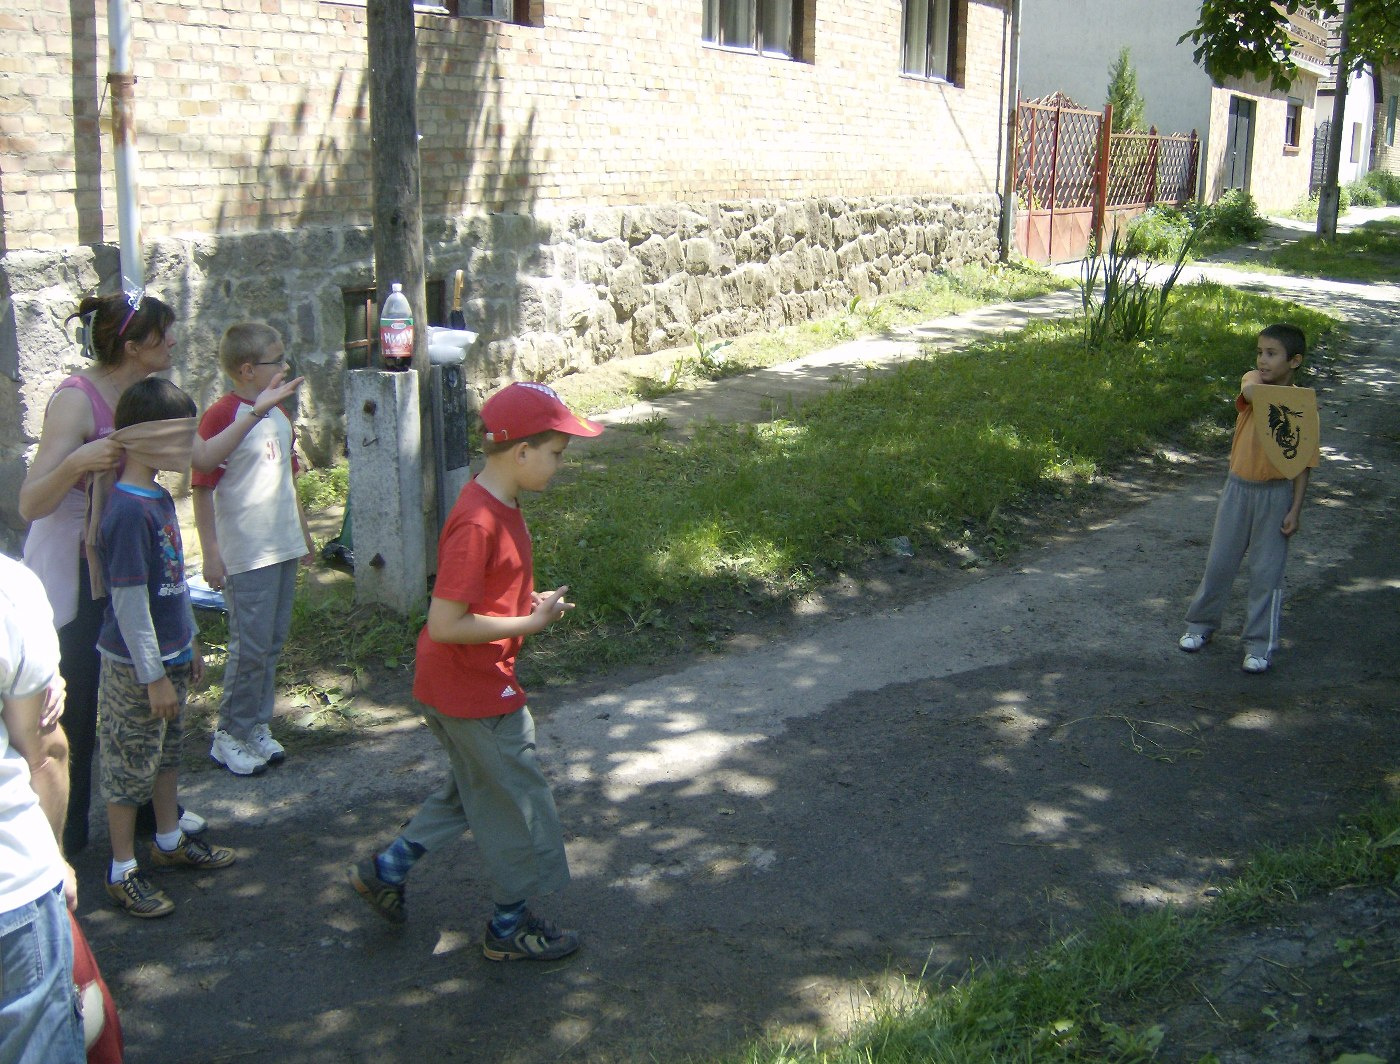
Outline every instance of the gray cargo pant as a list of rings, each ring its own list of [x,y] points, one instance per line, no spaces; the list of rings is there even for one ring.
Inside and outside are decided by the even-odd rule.
[[[1248,555],[1249,582],[1246,619],[1242,637],[1247,654],[1270,660],[1278,644],[1288,538],[1281,533],[1282,522],[1293,501],[1293,485],[1290,480],[1248,481],[1230,473],[1220,496],[1205,572],[1186,614],[1187,632],[1210,636],[1220,625],[1226,599],[1243,559]]]

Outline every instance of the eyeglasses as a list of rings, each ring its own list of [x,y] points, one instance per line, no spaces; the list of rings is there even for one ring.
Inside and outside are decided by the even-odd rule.
[[[288,364],[288,361],[285,357],[273,360],[255,361],[252,365],[261,366],[280,366]]]

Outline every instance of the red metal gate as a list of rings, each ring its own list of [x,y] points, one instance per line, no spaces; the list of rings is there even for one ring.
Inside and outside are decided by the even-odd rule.
[[[1199,149],[1197,134],[1162,136],[1155,131],[1111,133],[1111,106],[1099,111],[1085,109],[1059,92],[1039,100],[1019,102],[1016,145],[1017,245],[1022,255],[1036,262],[1062,262],[1082,258],[1094,240],[1101,240],[1108,226],[1119,226],[1157,203],[1182,204],[1196,196]]]

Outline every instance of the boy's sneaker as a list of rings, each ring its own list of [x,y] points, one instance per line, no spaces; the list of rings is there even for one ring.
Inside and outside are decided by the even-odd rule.
[[[152,842],[150,852],[153,865],[159,868],[219,869],[232,864],[236,854],[229,848],[210,845],[199,839],[182,835],[177,846],[171,851],[162,850],[156,842]]]
[[[285,759],[285,748],[271,734],[269,724],[260,722],[253,730],[245,745],[253,752],[269,764],[279,763]]]
[[[561,929],[551,922],[538,917],[527,908],[515,930],[505,937],[496,937],[488,920],[483,941],[483,952],[486,958],[493,961],[533,960],[548,961],[562,958],[575,952],[581,944],[578,931]]]
[[[1190,653],[1198,651],[1210,642],[1210,635],[1188,632],[1179,637],[1178,645],[1181,650]]]
[[[351,866],[347,871],[347,877],[350,884],[376,913],[392,924],[403,924],[406,920],[405,887],[401,884],[392,884],[380,879],[374,859],[370,858]]]
[[[130,870],[120,882],[106,882],[106,890],[113,904],[136,918],[149,919],[163,917],[174,911],[175,905],[164,892],[154,887],[137,868]]]
[[[1243,659],[1242,668],[1246,673],[1257,674],[1265,672],[1269,669],[1270,665],[1269,659],[1264,657],[1250,654]]]
[[[267,760],[246,742],[235,737],[223,729],[215,729],[210,752],[211,759],[228,769],[231,773],[241,776],[258,775],[267,768]]]
[[[207,828],[207,820],[198,814],[188,810],[183,807],[179,807],[180,818],[179,823],[180,830],[187,836],[194,837],[202,834]]]

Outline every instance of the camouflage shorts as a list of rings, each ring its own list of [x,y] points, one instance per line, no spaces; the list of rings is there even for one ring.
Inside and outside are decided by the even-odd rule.
[[[100,785],[103,798],[108,803],[141,805],[151,798],[156,775],[160,770],[178,768],[183,734],[182,715],[169,721],[153,718],[146,685],[138,680],[133,666],[104,657],[102,658],[98,699],[100,767]],[[172,682],[183,714],[193,668],[187,664],[166,666],[166,673]]]

